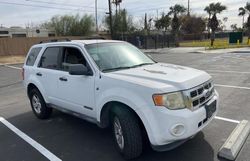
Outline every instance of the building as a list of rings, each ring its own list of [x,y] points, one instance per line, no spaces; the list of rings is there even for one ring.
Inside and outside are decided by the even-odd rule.
[[[56,35],[54,30],[42,29],[27,28],[17,27],[9,27],[11,28],[0,27],[0,38],[7,38],[24,37],[55,37]]]

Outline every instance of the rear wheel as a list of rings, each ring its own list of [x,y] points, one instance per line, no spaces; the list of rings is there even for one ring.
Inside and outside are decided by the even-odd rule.
[[[52,108],[47,107],[47,106],[41,94],[38,90],[38,89],[35,88],[31,90],[29,94],[30,102],[32,109],[35,115],[40,119],[45,119],[49,118],[52,112]]]
[[[113,111],[112,127],[113,131],[113,135],[116,146],[120,153],[127,159],[133,159],[140,156],[142,152],[142,136],[139,121],[135,115],[127,109],[119,108],[118,108]]]

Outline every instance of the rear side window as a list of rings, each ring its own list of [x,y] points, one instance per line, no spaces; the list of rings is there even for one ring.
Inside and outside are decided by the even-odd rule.
[[[54,69],[56,70],[59,69],[58,63],[60,51],[60,48],[58,47],[49,47],[51,48],[47,48],[41,58],[40,62],[40,66],[41,68]]]
[[[28,66],[33,66],[36,60],[38,55],[40,52],[42,48],[40,47],[38,48],[32,48],[27,59],[26,64]]]

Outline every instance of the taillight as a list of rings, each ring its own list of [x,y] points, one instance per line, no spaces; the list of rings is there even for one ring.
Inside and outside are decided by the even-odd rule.
[[[21,71],[22,79],[23,81],[24,79],[24,73],[25,71],[23,67],[22,69],[22,73]]]

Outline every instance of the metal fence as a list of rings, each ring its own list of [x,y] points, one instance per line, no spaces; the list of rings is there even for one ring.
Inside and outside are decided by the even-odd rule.
[[[173,36],[168,34],[169,35],[164,35],[158,34],[150,35],[144,36],[146,35],[136,35],[132,34],[134,35],[126,35],[120,36],[122,35],[114,36],[114,39],[119,40],[127,41],[128,42],[138,47],[138,48],[145,49],[153,49],[162,48],[171,47],[175,46],[174,41],[174,40]]]

